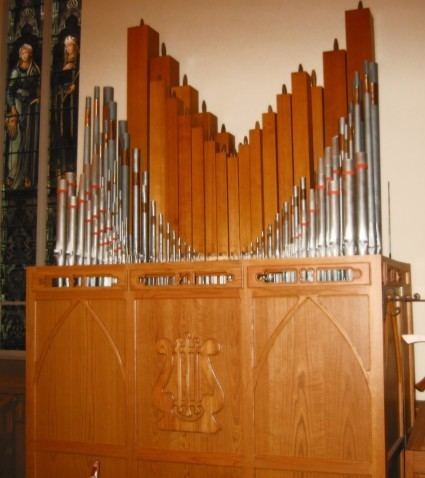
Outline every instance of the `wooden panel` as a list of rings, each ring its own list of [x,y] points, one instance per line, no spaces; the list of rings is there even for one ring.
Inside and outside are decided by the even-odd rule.
[[[325,146],[331,146],[332,142],[332,137],[339,133],[339,117],[346,117],[348,112],[347,89],[347,84],[349,85],[347,79],[346,50],[331,50],[323,53],[324,96],[325,137]],[[348,86],[350,90],[353,88]]]
[[[336,327],[333,319],[310,297],[283,297],[274,299],[256,299],[255,304],[255,336],[260,339],[255,346],[257,358],[255,380],[255,415],[256,449],[258,455],[268,455],[323,458],[330,460],[348,462],[371,462],[371,398],[365,371],[358,361],[350,339]]]
[[[37,339],[34,344],[37,359],[33,381],[35,404],[34,412],[36,419],[34,424],[38,439],[103,444],[122,446],[126,443],[127,433],[132,429],[127,419],[126,400],[126,366],[125,329],[122,325],[122,318],[126,313],[126,304],[123,300],[114,301],[107,300],[75,303],[63,313],[54,316],[54,301],[38,301],[35,322],[37,329]],[[46,315],[50,320],[50,328],[44,324]]]
[[[155,449],[164,451],[157,458],[162,461],[167,458],[166,450],[179,452],[172,461],[186,461],[200,452],[218,454],[230,464],[241,451],[242,437],[241,418],[241,397],[239,393],[241,385],[240,328],[238,318],[241,311],[237,291],[235,296],[226,298],[219,295],[208,298],[197,297],[185,298],[144,298],[136,303],[135,311],[137,356],[136,365],[138,372],[136,379],[136,452],[139,456],[152,456],[150,450]],[[208,457],[200,455],[200,461],[208,461]],[[189,409],[190,402],[194,408]]]
[[[258,123],[255,129],[249,130],[249,142],[250,146],[249,150],[250,177],[251,205],[251,237],[253,241],[263,230],[263,207],[262,194],[263,183],[261,161],[262,163],[262,132]]]
[[[96,455],[67,454],[54,452],[42,452],[37,454],[36,459],[36,474],[37,478],[49,476],[57,476],[63,478],[72,478],[79,477],[88,478],[91,474],[92,470],[92,466],[95,460],[100,460],[100,469],[102,478],[130,477],[126,460],[122,459]]]
[[[146,25],[128,28],[127,49],[127,113],[128,129],[131,139],[132,147],[136,147],[140,149],[143,162],[141,170],[147,169],[147,161],[149,150],[149,137],[148,133],[149,129],[149,89],[150,77],[149,73],[150,63],[150,59],[158,55],[159,47],[159,33]]]
[[[341,329],[350,338],[353,348],[358,355],[365,370],[369,371],[371,366],[370,341],[370,322],[369,311],[370,305],[368,296],[355,293],[352,295],[330,295],[326,293],[318,296],[318,302]]]
[[[217,240],[218,256],[226,257],[229,253],[229,221],[228,198],[227,158],[227,155],[225,151],[216,153],[216,187],[217,221]]]
[[[308,187],[312,187],[314,176],[313,154],[312,133],[311,92],[310,84],[311,84],[310,76],[305,71],[299,71],[291,74],[292,94],[292,119],[293,141],[294,173],[294,184],[299,184],[302,176],[306,177]]]
[[[277,121],[278,173],[278,203],[280,208],[285,201],[289,201],[292,194],[292,190],[294,182],[293,149],[292,140],[292,100],[291,95],[285,92],[277,96]]]
[[[168,178],[167,167],[168,163],[167,158],[167,111],[166,107],[167,91],[167,87],[163,81],[161,80],[151,82],[150,87],[150,123],[149,162],[149,189],[150,199],[157,201],[157,209],[158,213],[164,213],[166,209],[167,197],[167,176]]]
[[[251,208],[250,185],[250,169],[249,144],[240,144],[239,147],[239,218],[241,252],[247,252],[252,239],[251,234]]]
[[[232,154],[227,160],[228,193],[229,229],[229,248],[230,258],[239,258],[240,250],[239,225],[239,190],[238,169],[239,171],[238,162],[238,156]]]
[[[279,210],[278,201],[277,172],[277,149],[276,126],[276,112],[275,114],[269,106],[268,112],[262,115],[263,136],[262,147],[262,161],[263,183],[263,209],[264,214],[263,223],[265,229],[268,224],[273,224],[275,215]]]
[[[206,253],[206,257],[217,257],[218,252],[217,245],[217,209],[216,176],[216,171],[215,152],[216,146],[215,141],[207,141],[204,145],[205,186],[205,201]]]
[[[192,129],[192,197],[193,239],[192,243],[193,247],[196,251],[204,253],[205,249],[205,195],[204,172],[204,145],[203,132],[202,128],[198,127]]]
[[[178,478],[241,478],[246,475],[244,475],[242,470],[232,467],[209,466],[177,464],[165,463],[140,463],[138,469],[138,478],[143,478],[153,476],[157,478],[167,478],[171,477]]]
[[[182,239],[190,245],[192,242],[192,160],[191,156],[192,146],[191,132],[192,134],[191,115],[181,115],[178,119],[178,131],[179,140],[178,144],[179,182],[179,233]]]
[[[316,471],[310,472],[288,471],[284,471],[258,470],[256,473],[256,478],[315,478],[369,478],[372,476],[368,474],[356,474],[348,473],[350,474],[332,473],[321,473]]]
[[[348,102],[352,102],[352,81],[354,76],[354,72],[357,71],[362,75],[363,70],[363,64],[365,60],[374,61],[375,59],[374,34],[373,19],[369,8],[358,8],[358,9],[346,11],[345,16],[346,45],[347,53],[347,74]]]

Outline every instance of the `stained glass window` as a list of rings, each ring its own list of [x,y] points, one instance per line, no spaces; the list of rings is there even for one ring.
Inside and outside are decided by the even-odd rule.
[[[35,264],[36,238],[36,208],[39,140],[40,91],[41,82],[40,67],[42,59],[42,32],[44,17],[43,1],[27,0],[14,0],[9,3],[8,20],[8,40],[6,73],[4,153],[3,170],[3,187],[1,201],[1,248],[0,277],[2,305],[0,320],[0,347],[5,348],[24,348],[24,332],[25,266]]]
[[[81,4],[80,0],[57,0],[53,2],[52,27],[52,61],[51,84],[51,103],[50,151],[49,170],[49,182],[51,186],[48,199],[47,248],[47,264],[53,264],[54,233],[56,220],[56,189],[57,181],[66,171],[76,171],[77,157],[78,114],[80,41],[80,20]]]
[[[0,253],[0,348],[24,349],[25,313],[25,266],[35,265],[36,249],[38,164],[39,160],[41,64],[43,55],[51,54],[50,102],[47,97],[42,99],[51,105],[50,116],[50,151],[48,169],[48,209],[46,229],[47,263],[53,263],[53,245],[55,240],[56,184],[63,171],[76,171],[78,111],[78,96],[81,0],[51,0],[52,18],[45,18],[44,0],[10,0],[8,5],[7,64],[2,66],[6,74],[4,133],[3,183],[1,192]],[[51,22],[51,52],[43,50],[43,24],[46,20]]]
[[[68,171],[76,171],[77,140],[79,72],[80,30],[80,0],[60,0],[53,3],[53,19],[52,30],[53,36],[51,88],[51,142],[50,177],[52,184],[56,183],[56,179]]]
[[[35,186],[37,181],[39,124],[40,91],[41,37],[43,14],[43,5],[40,1],[36,2],[27,0],[14,0],[9,11],[8,55],[6,95],[6,114],[5,123],[6,127],[4,172],[5,188],[11,190],[27,189]]]

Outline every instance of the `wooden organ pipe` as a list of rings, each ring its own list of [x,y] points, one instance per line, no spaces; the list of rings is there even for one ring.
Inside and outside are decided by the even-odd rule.
[[[205,227],[206,249],[205,248],[206,257],[218,257],[217,224],[217,201],[216,178],[216,144],[214,140],[209,140],[204,143],[204,160],[205,182]]]
[[[247,250],[247,247],[250,243],[252,239],[251,230],[251,203],[250,180],[250,148],[247,137],[245,138],[243,143],[239,143],[238,153],[239,167],[238,171],[239,199],[239,225],[240,233],[239,233],[241,252],[246,254]]]
[[[249,151],[250,179],[251,205],[251,241],[260,234],[263,228],[263,203],[262,198],[263,182],[261,160],[262,162],[262,131],[258,122],[257,122],[254,129],[249,130],[249,142],[250,146]]]
[[[184,113],[193,115],[199,113],[199,95],[197,90],[188,84],[188,80],[186,75],[184,75],[183,80],[183,84],[180,86],[176,86],[172,88],[172,92],[174,93],[176,97],[182,101]]]
[[[225,258],[229,256],[229,218],[228,197],[229,193],[228,188],[227,163],[227,152],[224,148],[220,151],[216,152],[215,162],[216,172],[216,182],[217,222],[217,241],[218,257]]]
[[[281,206],[291,195],[294,182],[293,151],[292,118],[292,95],[288,94],[286,86],[283,85],[281,94],[277,95],[277,154],[278,186],[278,204]]]
[[[127,117],[132,147],[139,149],[142,159],[142,170],[147,169],[147,161],[149,149],[149,118],[148,114],[149,108],[149,102],[150,60],[158,55],[159,49],[159,34],[149,26],[144,25],[142,21],[140,26],[132,27],[128,29],[127,43]]]
[[[312,133],[311,87],[311,82],[310,75],[304,71],[300,64],[299,70],[291,74],[292,96],[292,120],[293,142],[294,184],[299,184],[302,176],[306,178],[308,187],[314,185],[314,169],[313,156]]]
[[[334,50],[323,52],[324,97],[324,112],[325,134],[325,144],[330,145],[332,141],[332,137],[338,134],[339,118],[347,116],[348,110],[347,81],[347,58],[346,51],[339,49],[338,39],[334,39]],[[348,89],[352,89],[351,85]]]
[[[324,141],[324,88],[317,85],[316,73],[313,69],[311,76],[311,97],[312,105],[311,103],[312,115],[312,133],[313,153],[314,171],[317,170],[319,159],[323,154],[325,144]]]
[[[161,78],[150,82],[150,114],[149,129],[150,133],[148,167],[150,179],[150,196],[156,200],[158,208],[162,212],[166,211],[167,179],[167,118],[166,101],[168,93],[168,88],[166,84]]]
[[[277,150],[276,146],[277,142],[276,135],[276,114],[270,105],[268,111],[262,114],[263,135],[262,150],[263,198],[263,229],[273,222],[276,212],[279,208],[278,204],[277,157]]]
[[[234,154],[227,157],[228,202],[228,212],[229,234],[229,258],[237,258],[240,254],[240,240],[239,217],[239,158],[237,154]]]
[[[194,127],[192,130],[192,213],[192,228],[193,234],[192,241],[193,249],[198,252],[204,253],[205,249],[205,204],[204,161],[204,133],[202,127]]]
[[[192,241],[192,203],[193,199],[192,194],[192,119],[190,114],[183,114],[178,117],[178,156],[179,172],[178,176],[179,180],[179,233],[183,240],[191,245]]]
[[[352,102],[352,80],[356,71],[360,73],[363,72],[363,66],[365,61],[375,61],[374,32],[372,15],[369,8],[364,8],[362,2],[360,1],[357,9],[349,10],[345,12],[345,25],[346,37],[347,59],[347,80],[348,102]]]
[[[178,152],[178,118],[182,111],[183,107],[181,101],[174,97],[168,97],[166,100],[166,116],[167,130],[166,132],[167,138],[166,142],[167,146],[167,164],[166,173],[167,177],[166,184],[166,207],[164,211],[167,220],[172,226],[174,230],[178,233],[179,227],[179,212],[178,208],[179,200],[179,175]]]
[[[150,66],[150,81],[154,81],[161,80],[169,87],[173,87],[179,84],[179,63],[172,56],[168,55],[166,49],[165,44],[161,44],[161,56],[152,58]]]
[[[207,111],[207,106],[204,100],[202,103],[202,111],[199,113],[193,115],[193,126],[196,127],[198,126],[202,128],[204,135],[204,140],[211,140],[215,138],[217,134],[218,128],[218,120],[216,116],[211,113]]]
[[[226,128],[224,124],[222,124],[220,132],[216,134],[215,138],[216,144],[217,142],[218,151],[225,151],[229,154],[235,151],[235,136],[226,131]]]

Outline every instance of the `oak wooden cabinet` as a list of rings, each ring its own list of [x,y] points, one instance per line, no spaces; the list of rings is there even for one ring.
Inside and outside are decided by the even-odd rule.
[[[411,329],[410,305],[396,297],[410,295],[410,266],[376,256],[350,258],[163,264],[68,268],[45,267],[28,269],[27,370],[27,478],[54,476],[64,478],[87,477],[95,458],[101,461],[102,478],[133,477],[167,477],[346,478],[402,476],[404,437],[413,420],[413,376],[411,351],[400,342],[400,334]]]

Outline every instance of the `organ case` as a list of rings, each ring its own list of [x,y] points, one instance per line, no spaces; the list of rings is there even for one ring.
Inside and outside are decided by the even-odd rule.
[[[344,156],[350,155],[351,122],[347,118],[341,131],[339,116],[348,114],[352,88],[352,74],[363,70],[363,61],[374,61],[372,18],[368,9],[359,8],[346,14],[347,51],[336,48],[324,55],[325,89],[301,67],[292,76],[292,93],[283,86],[274,113],[272,105],[236,149],[234,135],[217,126],[217,118],[203,105],[199,113],[198,94],[185,77],[179,85],[179,64],[162,48],[159,56],[159,34],[145,24],[128,29],[128,131],[141,156],[130,186],[138,185],[130,199],[147,192],[145,169],[149,172],[150,198],[185,245],[174,260],[166,261],[160,253],[157,223],[164,230],[164,217],[153,216],[154,236],[131,252],[103,251],[100,259],[89,251],[83,258],[58,248],[63,266],[28,269],[27,326],[27,477],[32,478],[56,474],[64,477],[87,476],[95,459],[101,461],[102,477],[184,477],[331,478],[403,476],[404,441],[414,418],[412,352],[401,344],[401,334],[412,330],[410,306],[401,299],[411,295],[410,266],[375,255],[351,257],[340,236],[338,244],[327,242],[328,249],[306,249],[298,229],[291,224],[292,244],[277,246],[276,212],[280,222],[288,213],[281,205],[286,201],[294,219],[300,201],[326,187],[331,213],[331,196],[342,198],[339,180],[343,175],[341,164],[335,168],[328,153],[329,174],[316,179],[321,166],[316,164],[322,144]],[[305,202],[296,226],[302,231],[307,222]],[[364,172],[368,164],[361,155],[356,168]],[[140,220],[129,215],[129,232]],[[83,164],[90,184],[91,161]],[[297,191],[301,176],[307,187]],[[156,251],[142,257],[138,251]],[[61,190],[63,204],[67,182]],[[349,175],[351,164],[343,170]]]
[[[280,261],[233,261],[229,262],[73,267],[42,267],[29,269],[27,402],[28,478],[60,475],[64,478],[87,475],[93,460],[101,460],[102,478],[119,477],[279,477],[380,478],[384,476],[403,476],[403,441],[412,422],[414,401],[411,350],[401,344],[401,334],[411,331],[411,306],[399,297],[411,295],[409,266],[377,256],[342,259],[304,259]],[[110,286],[96,287],[96,281],[108,278]],[[70,287],[56,287],[66,279]]]

